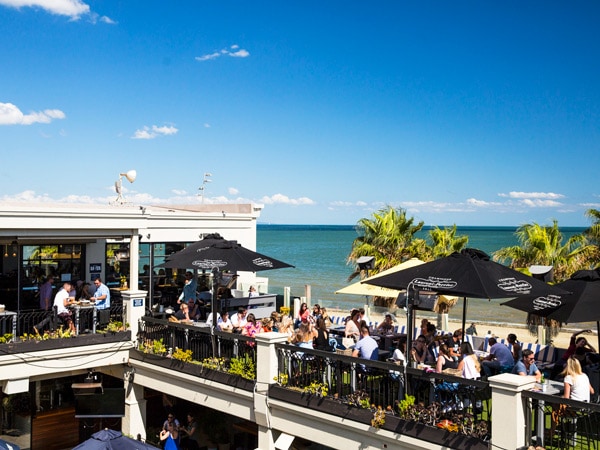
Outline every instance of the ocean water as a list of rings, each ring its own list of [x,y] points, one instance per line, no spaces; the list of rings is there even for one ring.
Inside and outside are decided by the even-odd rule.
[[[335,294],[335,291],[351,283],[347,279],[354,269],[347,264],[347,257],[351,250],[353,240],[359,235],[353,226],[279,225],[257,225],[257,251],[294,265],[296,267],[263,272],[257,275],[269,277],[269,293],[283,294],[284,287],[290,287],[293,297],[305,296],[305,285],[311,285],[311,301],[330,308],[346,310],[365,304],[365,296]],[[457,227],[458,234],[469,236],[469,247],[477,248],[490,254],[502,248],[518,244],[513,227]],[[499,304],[505,300],[493,300],[469,299],[467,310],[467,320],[523,324],[526,317],[525,313]],[[450,311],[450,318],[462,319],[462,300]],[[565,239],[584,230],[584,228],[561,228]],[[428,229],[421,231],[418,237],[425,237]]]

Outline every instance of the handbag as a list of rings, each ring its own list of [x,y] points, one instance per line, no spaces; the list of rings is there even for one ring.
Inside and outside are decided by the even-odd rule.
[[[347,349],[355,345],[355,341],[354,338],[350,337],[346,337],[342,339],[342,345]]]

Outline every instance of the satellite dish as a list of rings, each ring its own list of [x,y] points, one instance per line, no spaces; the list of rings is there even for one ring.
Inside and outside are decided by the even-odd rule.
[[[129,170],[129,171],[125,173],[121,173],[120,176],[125,176],[127,180],[131,183],[132,183],[135,181],[137,174],[136,170]]]

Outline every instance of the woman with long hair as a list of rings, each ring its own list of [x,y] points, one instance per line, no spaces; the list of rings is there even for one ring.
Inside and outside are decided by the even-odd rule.
[[[450,353],[449,347],[444,343],[439,345],[438,357],[436,364],[436,372],[441,374],[444,369],[458,369],[458,362],[454,361]]]
[[[250,313],[246,317],[247,322],[242,331],[242,335],[247,336],[253,337],[262,330],[261,322],[256,321],[254,314]]]
[[[357,309],[353,309],[350,316],[346,319],[345,332],[345,338],[352,338],[356,341],[359,339],[360,333],[359,327],[360,323],[360,311]]]
[[[316,323],[316,327],[315,327],[317,334],[314,340],[314,345],[315,349],[327,351],[331,351],[332,350],[331,346],[329,342],[329,333],[326,326],[323,317],[318,317]]]
[[[481,374],[480,375],[481,367],[478,358],[475,354],[470,343],[465,341],[460,346],[461,361],[459,363],[457,369],[461,371],[463,378],[470,379],[476,379],[480,378]]]
[[[572,356],[567,360],[565,368],[562,373],[564,377],[564,392],[563,397],[575,400],[589,402],[591,394],[594,394],[594,390],[590,383],[588,376],[582,372],[581,366],[578,360]]]

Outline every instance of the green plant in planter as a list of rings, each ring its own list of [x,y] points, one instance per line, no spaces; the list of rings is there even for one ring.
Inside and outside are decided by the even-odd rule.
[[[12,333],[7,333],[0,337],[0,343],[7,343],[11,341],[13,337]]]
[[[398,411],[398,412],[401,417],[405,417],[409,408],[413,406],[415,402],[415,396],[405,395],[405,398],[397,403]]]
[[[116,333],[121,331],[125,331],[129,328],[129,324],[127,323],[123,324],[123,322],[119,321],[115,321],[111,320],[107,325],[105,331],[106,332],[112,333]]]
[[[363,390],[356,390],[350,394],[345,397],[345,401],[350,404],[359,407],[367,409],[371,407],[370,398],[367,392]]]
[[[305,387],[304,389],[304,393],[312,395],[316,395],[320,397],[326,397],[328,394],[328,385],[320,382],[313,381],[310,385]]]
[[[288,374],[280,372],[278,376],[274,377],[274,381],[275,381],[281,386],[287,386],[289,381],[288,376]]]
[[[167,349],[163,342],[162,338],[158,340],[147,340],[143,342],[140,346],[140,350],[144,353],[148,354],[163,355],[167,354]]]
[[[252,380],[256,380],[256,368],[254,362],[251,358],[232,358],[229,362],[229,367],[228,372],[231,374],[238,375],[245,379]]]
[[[217,370],[222,371],[224,367],[225,362],[224,358],[220,358],[210,357],[211,358],[206,358],[202,360],[201,365],[205,368],[213,370]]]
[[[185,350],[185,351],[181,349],[176,347],[175,350],[172,355],[172,358],[178,360],[185,362],[191,362],[192,360],[192,350]]]

